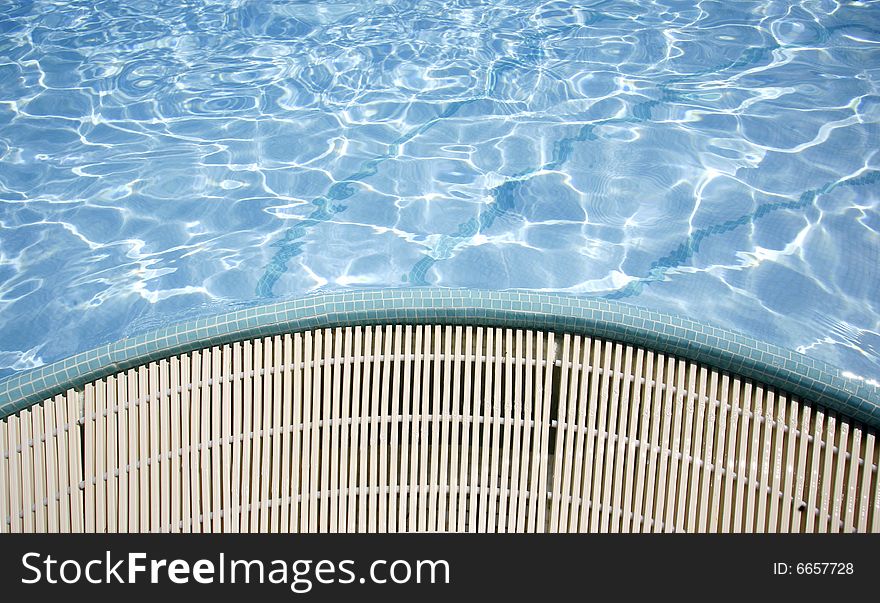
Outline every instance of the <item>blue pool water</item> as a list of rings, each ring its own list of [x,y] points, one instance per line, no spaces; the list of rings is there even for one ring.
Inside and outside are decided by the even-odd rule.
[[[289,2],[258,0],[3,1],[0,5],[0,377],[164,324],[320,290],[391,286],[524,288],[613,298],[731,328],[836,364],[867,380],[880,377],[880,3],[839,1],[599,1]]]

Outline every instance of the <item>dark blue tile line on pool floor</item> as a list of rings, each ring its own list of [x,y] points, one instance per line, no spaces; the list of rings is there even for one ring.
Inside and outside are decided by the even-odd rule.
[[[675,85],[689,82],[699,76],[742,67],[750,67],[772,57],[774,51],[788,46],[772,43],[766,46],[749,48],[740,58],[693,73],[670,78],[658,86],[659,98],[633,105],[630,116],[609,118],[582,125],[575,135],[563,138],[556,142],[549,161],[543,165],[514,174],[505,182],[489,191],[492,201],[479,216],[460,223],[454,233],[442,235],[434,248],[414,264],[404,279],[410,285],[428,285],[427,274],[434,265],[453,256],[455,249],[476,235],[489,229],[496,219],[514,209],[518,190],[535,175],[559,169],[570,157],[574,149],[574,143],[598,140],[594,130],[599,126],[621,124],[637,124],[651,121],[653,108],[662,104],[688,100],[687,95],[675,89]],[[638,295],[646,284],[663,279],[668,271],[685,263],[698,251],[701,241],[713,235],[724,233],[750,223],[780,209],[803,209],[813,203],[818,195],[826,193],[840,186],[852,186],[878,182],[880,173],[870,169],[867,174],[840,182],[830,182],[820,187],[803,192],[797,200],[764,204],[754,211],[723,223],[695,231],[677,248],[651,264],[647,275],[631,281],[623,288],[605,295],[610,299],[620,299]],[[844,29],[850,26],[828,29],[828,34],[837,29]]]
[[[813,205],[818,196],[830,192],[836,188],[844,186],[859,186],[880,183],[880,171],[868,170],[861,175],[844,180],[827,183],[820,187],[806,191],[795,201],[788,201],[769,203],[760,206],[754,211],[716,225],[696,230],[678,247],[666,255],[652,262],[647,275],[630,281],[622,288],[604,295],[607,299],[621,299],[638,295],[647,283],[664,280],[666,273],[685,264],[699,251],[701,243],[710,237],[731,231],[741,226],[748,225],[773,212],[784,209],[801,210]]]
[[[611,300],[522,291],[496,291],[461,289],[405,288],[327,293],[237,311],[178,324],[91,350],[52,364],[6,378],[0,384],[0,416],[6,416],[66,390],[142,364],[197,349],[258,337],[326,327],[387,324],[442,324],[496,326],[586,334],[665,352],[759,381],[833,409],[875,427],[880,427],[880,387],[844,376],[839,369],[803,355],[759,341],[735,332]]]
[[[439,122],[455,114],[464,106],[477,100],[470,99],[451,103],[434,118],[410,130],[392,142],[387,152],[363,163],[358,171],[333,184],[324,196],[313,199],[310,204],[316,207],[307,217],[285,231],[284,236],[271,244],[278,249],[270,260],[257,284],[256,293],[258,297],[272,297],[275,284],[286,271],[289,260],[300,254],[303,243],[303,239],[310,229],[323,222],[330,220],[336,214],[348,208],[340,202],[352,196],[357,192],[356,183],[376,173],[383,162],[397,156],[400,146],[426,131]]]

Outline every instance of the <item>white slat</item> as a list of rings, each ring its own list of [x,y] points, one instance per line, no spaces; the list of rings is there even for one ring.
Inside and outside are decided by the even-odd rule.
[[[357,483],[357,532],[362,533],[368,532],[369,466],[369,431],[371,418],[370,413],[370,389],[374,350],[373,345],[373,328],[367,326],[364,330],[363,351],[364,359],[361,367],[360,406],[358,423],[359,427],[357,455],[358,462]]]
[[[538,345],[539,350],[546,349],[544,366],[543,379],[536,379],[536,383],[543,381],[536,393],[536,398],[541,399],[541,442],[538,478],[538,492],[536,526],[537,531],[542,533],[546,531],[546,515],[547,505],[543,490],[546,486],[549,467],[549,433],[551,410],[551,402],[553,379],[553,372],[556,360],[556,342],[553,332],[547,334],[546,341],[546,348],[543,347],[542,338],[539,334]],[[581,500],[587,500],[583,495]]]
[[[633,375],[632,394],[628,424],[626,461],[625,466],[624,491],[622,521],[621,532],[627,533],[636,532],[637,528],[634,517],[637,513],[637,505],[634,501],[634,480],[641,480],[642,469],[644,462],[640,463],[640,467],[636,468],[636,441],[642,415],[642,399],[644,386],[640,382],[645,368],[644,350],[638,349],[636,353],[635,370]],[[644,438],[639,451],[645,450]],[[646,384],[649,378],[645,378]]]
[[[782,489],[782,481],[784,445],[786,420],[787,400],[785,396],[781,394],[776,397],[776,415],[775,419],[773,445],[770,461],[772,470],[772,478],[769,495],[770,500],[767,531],[774,534],[778,531],[781,497],[777,495]]]
[[[840,425],[834,474],[834,479],[832,487],[832,506],[830,530],[831,533],[840,533],[842,518],[842,510],[844,503],[844,483],[846,475],[846,455],[848,451],[849,444],[848,440],[849,432],[849,424],[843,420]]]
[[[106,470],[107,474],[106,489],[106,514],[107,518],[106,529],[107,533],[118,533],[118,505],[118,478],[122,473],[118,460],[118,436],[119,432],[118,421],[119,405],[121,401],[120,390],[116,375],[107,378],[107,414],[105,426],[106,456]]]
[[[629,419],[630,405],[633,377],[633,350],[632,346],[626,346],[623,364],[623,372],[621,376],[621,393],[618,423],[616,430],[616,437],[614,459],[613,494],[610,503],[613,509],[610,524],[610,532],[615,533],[621,532],[621,522],[623,513],[622,500],[624,481],[623,477],[626,461],[626,437]]]
[[[733,523],[731,531],[735,533],[746,531],[743,527],[743,512],[748,502],[744,504],[745,496],[750,477],[747,461],[749,449],[750,435],[750,423],[753,418],[752,411],[752,387],[750,382],[742,382],[736,377],[734,381],[736,386],[734,400],[741,415],[739,438],[737,446],[738,458],[736,469],[737,474],[735,499],[733,503]]]
[[[319,531],[325,533],[329,531],[329,517],[331,492],[330,481],[330,460],[331,426],[333,417],[332,384],[332,330],[324,329],[322,333],[323,343],[322,392],[321,404],[320,443],[320,498]]]
[[[171,449],[170,404],[170,391],[169,386],[170,374],[170,368],[167,360],[163,359],[159,364],[159,383],[160,397],[159,402],[160,436],[159,449],[160,455],[158,459],[160,474],[160,497],[161,502],[160,525],[160,532],[170,532],[171,514],[171,477],[170,456],[172,452],[176,457],[177,449]]]
[[[602,362],[602,343],[597,340],[591,340],[585,350],[584,363],[589,359],[589,375],[590,391],[587,409],[585,434],[586,442],[584,446],[584,474],[581,481],[580,494],[580,520],[577,532],[587,532],[593,529],[593,519],[595,513],[598,526],[598,513],[594,502],[596,495],[593,483],[597,480],[595,463],[596,452],[601,444],[599,433],[600,428],[596,424],[599,408],[602,403],[599,395],[601,378],[599,373]],[[586,376],[581,380],[585,386],[587,382]],[[603,369],[603,377],[607,374]]]
[[[95,384],[87,384],[84,390],[84,430],[85,448],[83,452],[84,474],[84,532],[94,534],[95,530],[95,416],[96,411]],[[32,488],[30,479],[24,479],[26,475],[31,473],[30,461],[31,449],[29,445],[21,451],[23,466],[28,466],[28,472],[23,475],[23,486],[25,494],[25,500],[31,500],[28,488]],[[23,425],[28,425],[21,430],[28,435],[21,440],[25,443],[30,437],[30,413],[23,412],[21,416]],[[30,515],[28,512],[25,516],[25,521],[28,521]],[[33,529],[28,529],[26,524],[25,530],[30,533]]]
[[[382,365],[380,358],[382,350],[383,336],[383,330],[377,327],[373,329],[373,340],[371,349],[372,359],[372,378],[369,407],[369,422],[365,422],[368,426],[368,449],[367,453],[368,461],[367,532],[376,533],[379,519],[379,510],[378,501],[380,497],[378,472],[380,448],[380,421],[382,420],[380,406],[380,396]]]
[[[775,396],[773,391],[764,389],[764,401],[765,405],[762,428],[762,436],[760,452],[760,458],[758,462],[759,470],[759,477],[757,497],[757,511],[755,521],[755,532],[762,533],[766,531],[767,513],[767,506],[770,484],[770,478],[772,466],[771,447],[773,433]]]
[[[292,436],[291,440],[292,458],[290,493],[291,502],[289,522],[291,532],[301,532],[301,510],[302,482],[300,468],[303,459],[302,455],[303,447],[302,415],[303,411],[303,383],[305,371],[303,365],[303,337],[301,333],[295,333],[292,339],[293,378],[292,382],[293,390],[292,413]]]
[[[697,484],[699,484],[699,500],[691,502],[691,509],[688,513],[687,531],[704,533],[712,526],[711,531],[718,531],[718,521],[721,511],[721,502],[722,478],[724,471],[724,458],[727,433],[728,413],[727,402],[720,402],[721,394],[719,390],[718,376],[716,372],[709,373],[705,366],[700,366],[697,381],[697,405],[694,432],[694,458],[692,466],[691,483],[695,489],[693,497],[697,497]]]
[[[94,439],[94,461],[95,515],[95,531],[99,533],[106,533],[106,496],[105,463],[106,450],[105,446],[106,428],[106,418],[105,414],[106,406],[106,383],[100,379],[96,384],[95,395]]]
[[[272,392],[271,403],[272,428],[270,460],[271,470],[269,493],[271,501],[270,532],[278,534],[281,524],[281,514],[282,492],[281,465],[282,433],[285,429],[283,418],[283,391],[282,387],[283,371],[283,353],[281,337],[276,335],[272,340],[271,366],[272,370],[271,388]]]
[[[158,373],[156,363],[151,363],[147,368],[149,388],[149,417],[148,432],[145,436],[149,442],[149,455],[145,460],[149,469],[149,500],[148,504],[149,526],[149,532],[159,533],[161,528],[160,501],[160,455],[159,398]]]
[[[20,420],[18,416],[13,415],[6,419],[7,431],[6,435],[9,458],[8,470],[10,487],[8,512],[10,516],[10,533],[22,533],[23,529],[23,505],[21,493],[21,478],[22,474],[21,457],[19,450],[19,424]],[[69,458],[73,463],[75,458],[68,452]]]
[[[432,377],[431,381],[432,387],[430,397],[430,420],[429,439],[430,443],[428,493],[428,508],[427,531],[432,532],[437,531],[439,484],[439,465],[441,397],[441,327],[437,325],[431,330],[433,342],[431,369]]]
[[[780,516],[779,531],[787,534],[790,530],[793,509],[796,505],[793,500],[794,494],[794,477],[796,472],[795,461],[798,441],[795,435],[798,431],[799,405],[796,399],[792,398],[788,400],[787,430],[784,435],[783,441],[785,449],[785,455],[783,463],[784,478],[783,493],[780,509]]]
[[[261,404],[262,432],[260,465],[259,496],[258,500],[259,508],[259,532],[264,533],[269,532],[277,518],[277,513],[273,513],[274,491],[275,485],[272,480],[272,451],[275,427],[274,422],[273,401],[274,342],[272,337],[263,338],[262,374],[262,397],[255,399],[255,404]]]
[[[861,429],[855,428],[853,432],[852,447],[850,455],[847,460],[846,483],[846,489],[844,505],[843,531],[847,533],[853,533],[855,530],[855,517],[857,494],[859,461],[861,457],[861,439],[862,433]]]
[[[197,487],[196,466],[196,451],[197,435],[195,431],[195,419],[194,408],[197,404],[192,396],[193,374],[194,361],[188,354],[181,358],[181,382],[182,388],[181,413],[181,430],[182,440],[186,443],[182,450],[182,474],[181,478],[182,490],[182,529],[183,533],[191,533],[196,531],[194,524],[197,514],[196,510],[195,493]]]
[[[57,466],[58,486],[57,491],[59,499],[58,509],[59,517],[59,532],[66,533],[71,533],[71,496],[75,487],[78,492],[78,486],[71,483],[68,461],[68,445],[69,431],[72,427],[69,423],[67,417],[66,398],[62,393],[54,397],[55,425],[58,431],[57,440]],[[124,532],[124,524],[120,524],[120,529]],[[119,433],[124,434],[122,428]]]
[[[798,451],[796,477],[796,486],[793,504],[792,531],[797,532],[806,531],[806,520],[812,517],[812,508],[808,509],[805,489],[811,488],[808,484],[812,479],[807,475],[808,459],[808,438],[811,422],[811,406],[804,405],[801,411],[801,420],[800,433],[798,439]]]
[[[475,338],[472,345],[471,337],[474,333],[474,328],[469,327],[466,337],[466,345],[468,358],[467,362],[466,383],[471,378],[470,368],[473,361],[473,389],[468,388],[471,404],[470,421],[471,429],[469,445],[470,454],[469,461],[469,473],[467,525],[467,532],[472,533],[478,532],[479,505],[478,486],[481,469],[480,456],[481,448],[480,444],[481,440],[480,433],[481,427],[477,420],[482,414],[483,399],[481,386],[482,376],[482,358],[483,332],[482,328],[476,328]],[[543,483],[541,487],[543,492]]]
[[[201,503],[200,516],[201,532],[206,533],[217,532],[213,524],[213,506],[212,461],[213,445],[216,440],[212,438],[212,427],[213,423],[211,373],[214,355],[214,349],[204,349],[201,356],[201,367],[200,380],[202,384],[200,388],[200,407],[199,436],[199,473],[201,480],[201,488],[200,499]]]
[[[43,406],[36,405],[31,409],[32,435],[33,489],[34,531],[38,533],[45,533],[47,529],[46,502],[45,452]]]
[[[666,363],[666,371],[663,383],[663,404],[660,447],[660,453],[655,504],[655,511],[653,517],[653,529],[655,533],[663,531],[672,532],[675,527],[669,517],[664,525],[664,512],[667,506],[667,481],[669,477],[669,468],[671,453],[671,437],[675,412],[675,385],[676,363],[674,358],[668,357]]]
[[[47,508],[47,533],[59,533],[58,501],[57,456],[57,435],[55,421],[55,400],[47,400],[43,406],[44,433],[45,441],[45,468]],[[7,495],[3,486],[5,475],[5,459],[2,458],[5,445],[3,441],[3,432],[0,430],[0,533],[5,532],[6,516],[4,501]]]
[[[501,471],[499,485],[499,501],[497,523],[497,532],[506,532],[508,501],[512,498],[510,480],[510,456],[513,425],[512,416],[513,360],[514,362],[512,344],[513,335],[511,329],[504,329],[504,382],[503,391],[504,401],[502,407],[500,398],[496,398],[496,404],[500,406],[499,410],[502,418],[501,433]]]
[[[413,442],[411,428],[415,429],[415,422],[410,418],[414,416],[415,402],[412,393],[411,383],[412,385],[413,362],[409,359],[413,352],[413,329],[411,325],[405,325],[404,332],[403,353],[407,356],[403,363],[403,386],[401,404],[401,442],[399,475],[400,493],[398,512],[398,531],[403,532],[411,531],[411,509],[412,500],[409,496],[412,482],[410,475],[411,457],[410,446]]]
[[[423,339],[421,376],[420,419],[418,469],[418,507],[417,524],[419,533],[428,531],[429,468],[428,462],[430,450],[429,439],[431,420],[430,408],[431,402],[431,352],[432,330],[429,326],[422,329]]]
[[[868,531],[869,517],[871,515],[873,502],[871,495],[871,483],[873,478],[876,485],[880,483],[880,478],[872,476],[872,464],[874,456],[875,437],[873,433],[868,433],[865,439],[865,452],[863,457],[865,461],[862,466],[860,486],[859,485],[860,495],[859,500],[858,521],[856,529],[858,533],[864,533]],[[873,517],[876,522],[880,517],[880,511],[875,507],[873,510]]]
[[[392,361],[392,351],[393,339],[391,326],[385,326],[383,338],[384,343],[383,354],[384,361],[378,364],[382,370],[381,393],[379,413],[378,456],[377,461],[379,465],[378,488],[378,532],[383,533],[388,533],[389,509],[389,497],[394,497],[394,493],[389,491],[388,465],[389,451],[388,447],[389,443],[390,403],[390,385]]]
[[[451,495],[450,489],[449,458],[451,443],[452,414],[451,405],[452,386],[450,382],[452,369],[452,326],[446,326],[443,332],[443,361],[442,372],[443,376],[442,389],[442,402],[435,397],[435,408],[440,410],[439,418],[441,431],[439,440],[435,440],[434,447],[439,449],[440,460],[439,464],[438,505],[436,521],[433,525],[436,532],[447,532],[449,520],[449,499]],[[440,361],[435,363],[435,375],[440,371]],[[440,337],[434,349],[439,351],[440,345]],[[441,384],[438,376],[435,391]]]
[[[183,498],[181,489],[186,486],[182,472],[182,460],[186,454],[185,448],[186,436],[184,431],[182,436],[181,375],[181,365],[179,357],[172,357],[170,361],[170,380],[169,384],[171,389],[170,414],[171,445],[170,494],[171,505],[170,516],[170,532],[175,533],[183,532],[181,524]]]
[[[135,368],[127,372],[126,377],[127,424],[128,432],[127,467],[129,467],[127,484],[128,498],[128,525],[127,532],[136,533],[140,531],[140,491],[139,436],[139,412],[142,405],[135,405],[139,399],[138,372]],[[72,472],[70,477],[73,481]]]
[[[400,472],[401,461],[400,452],[402,414],[407,413],[406,409],[401,409],[401,363],[403,330],[401,325],[396,325],[394,329],[393,346],[393,365],[391,390],[387,395],[390,405],[391,422],[390,435],[390,462],[388,472],[389,480],[388,531],[392,533],[398,532],[399,519],[398,502],[402,500],[401,486],[402,482]],[[406,432],[404,423],[403,433],[405,437]]]
[[[352,498],[350,478],[351,457],[349,448],[351,427],[350,417],[351,415],[352,369],[354,362],[352,355],[353,335],[351,326],[344,329],[344,345],[342,358],[343,362],[341,413],[339,485],[340,494],[339,515],[339,531],[345,533],[352,531],[352,523],[351,505]]]
[[[263,340],[259,338],[253,341],[252,354],[252,364],[253,368],[251,405],[252,411],[252,428],[251,453],[249,519],[249,533],[259,532],[261,528],[261,500],[260,489],[262,473],[263,419],[263,379],[262,375],[263,367]]]
[[[8,458],[10,454],[7,425],[7,421],[0,421],[0,534],[9,533],[11,526],[10,508],[11,482],[9,471],[9,463]],[[13,450],[12,454],[16,454]]]
[[[222,438],[221,455],[221,473],[222,525],[222,531],[226,533],[237,531],[233,524],[233,495],[234,489],[232,468],[233,464],[233,407],[232,384],[234,377],[232,351],[229,345],[223,345],[222,352],[221,372],[217,377],[222,380],[220,400],[221,408],[221,434]],[[163,405],[163,409],[168,407]]]
[[[531,475],[537,471],[537,467],[533,463],[537,456],[534,452],[533,442],[538,440],[537,430],[538,416],[533,413],[533,408],[537,411],[536,400],[532,399],[535,357],[534,356],[533,331],[528,330],[524,332],[517,330],[518,368],[517,375],[519,384],[516,390],[518,398],[515,403],[521,406],[523,414],[523,432],[520,450],[521,458],[521,465],[519,477],[519,502],[515,532],[520,533],[530,531],[527,522],[532,503]],[[525,353],[523,357],[520,352],[523,335],[525,340]],[[454,379],[455,384],[459,381]]]
[[[836,440],[837,424],[837,418],[832,412],[826,415],[826,429],[823,440],[824,442],[823,455],[820,483],[820,498],[818,528],[818,533],[825,533],[829,531],[831,515],[832,471],[834,460],[834,449]]]
[[[663,403],[663,381],[665,361],[665,356],[658,353],[655,357],[656,366],[653,370],[654,376],[650,391],[651,414],[650,419],[650,437],[645,447],[649,451],[647,471],[644,488],[641,492],[644,496],[644,508],[642,513],[641,526],[642,532],[650,532],[655,529],[654,506],[655,499],[653,495],[656,476],[658,454],[660,447],[660,427]]]
[[[480,476],[478,485],[479,489],[479,506],[478,533],[485,533],[489,531],[490,499],[497,494],[497,486],[490,488],[490,475],[493,484],[496,481],[494,472],[490,474],[490,463],[495,456],[491,447],[494,428],[494,404],[492,388],[496,371],[493,354],[495,329],[486,329],[484,388],[481,394],[482,402],[482,427]],[[477,349],[479,354],[483,354],[483,347]],[[491,513],[494,514],[495,505],[491,505]]]
[[[328,494],[330,503],[328,532],[335,533],[339,532],[339,509],[342,487],[340,471],[340,423],[341,411],[340,407],[342,372],[342,328],[336,328],[332,335],[333,348],[332,357],[335,361],[332,368],[332,391],[330,395],[329,411],[333,424],[329,427],[325,424],[325,429],[331,429],[330,446],[330,457]],[[288,452],[283,452],[284,461],[289,464],[289,456]],[[288,391],[285,395],[285,404],[289,403],[290,395]],[[289,413],[286,409],[284,417],[289,417]],[[329,352],[329,343],[326,347]],[[284,470],[285,476],[288,470]]]
[[[249,444],[247,437],[248,431],[244,424],[244,414],[242,394],[242,372],[243,368],[242,347],[241,342],[232,345],[232,370],[233,374],[231,400],[232,409],[231,413],[232,423],[230,431],[233,438],[231,454],[231,481],[229,489],[231,509],[231,523],[229,531],[237,533],[242,531],[241,521],[243,516],[241,494],[243,487],[243,469],[242,465],[243,451]],[[172,364],[172,382],[174,382],[174,364]],[[173,508],[172,513],[172,528],[175,524]],[[172,440],[174,440],[175,430],[172,426]]]
[[[554,534],[560,531],[560,516],[564,513],[563,509],[567,495],[564,491],[567,485],[565,471],[567,464],[570,472],[570,464],[573,457],[572,435],[567,433],[566,423],[573,428],[573,419],[568,418],[569,373],[571,369],[571,335],[565,334],[563,338],[561,373],[558,405],[555,419],[557,426],[555,432],[555,448],[556,454],[554,459],[551,490],[552,494],[551,502],[549,531]]]
[[[352,355],[353,370],[350,385],[351,391],[350,412],[351,420],[350,425],[348,459],[347,520],[347,532],[351,533],[360,531],[358,524],[358,459],[360,450],[359,445],[361,426],[361,374],[363,354],[363,335],[361,327],[354,327],[354,333]]]
[[[77,423],[80,415],[80,397],[78,393],[69,388],[66,393],[67,408],[65,421],[70,427],[68,433],[68,473],[70,481],[70,487],[71,533],[82,533],[84,529],[84,499],[80,485],[83,480],[82,465],[80,461],[82,448],[82,435]]]
[[[605,533],[609,532],[609,523],[611,519],[611,498],[613,486],[613,473],[615,446],[615,440],[613,436],[618,435],[616,430],[618,409],[620,403],[621,383],[621,365],[623,352],[621,344],[615,344],[613,352],[613,371],[608,413],[605,431],[606,435],[604,465],[604,474],[601,501],[601,511],[599,531]]]

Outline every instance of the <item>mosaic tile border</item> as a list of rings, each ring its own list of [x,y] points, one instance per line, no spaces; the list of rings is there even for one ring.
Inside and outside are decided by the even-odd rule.
[[[320,294],[193,320],[118,341],[0,381],[0,417],[6,416],[65,391],[120,371],[169,356],[242,339],[327,327],[397,323],[474,325],[528,328],[594,335],[668,353],[766,383],[841,412],[874,427],[880,427],[880,387],[845,376],[840,369],[801,354],[774,346],[729,330],[611,300],[524,291],[498,291],[463,289],[406,288],[338,292]]]

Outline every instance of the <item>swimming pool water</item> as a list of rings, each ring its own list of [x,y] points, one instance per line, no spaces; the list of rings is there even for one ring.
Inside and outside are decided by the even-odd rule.
[[[322,290],[411,286],[521,288],[617,299],[738,330],[839,366],[864,379],[880,380],[880,3],[818,1],[446,2],[98,1],[13,1],[0,4],[0,377],[178,320]]]

